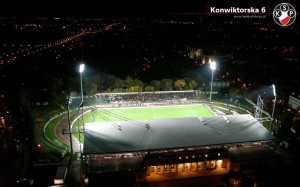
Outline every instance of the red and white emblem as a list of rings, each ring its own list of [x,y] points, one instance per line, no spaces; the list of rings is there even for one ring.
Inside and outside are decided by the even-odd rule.
[[[278,25],[283,26],[288,26],[292,24],[295,21],[296,17],[296,11],[294,7],[291,4],[287,3],[282,3],[280,4],[279,4],[274,8],[273,15],[274,20]]]
[[[289,22],[291,18],[288,16],[287,11],[283,12],[282,13],[282,14],[279,18],[280,22],[284,25],[287,25]]]

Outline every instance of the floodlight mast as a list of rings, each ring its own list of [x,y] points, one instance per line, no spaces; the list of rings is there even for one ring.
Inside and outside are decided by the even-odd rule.
[[[274,114],[276,102],[276,93],[275,86],[273,83],[272,87],[273,89],[274,101],[272,113],[272,119],[274,116]]]
[[[271,131],[272,123],[274,120],[274,114],[276,103],[276,89],[274,84],[272,84],[273,93],[274,97],[274,100],[272,112],[271,118],[272,116],[272,121],[271,122],[269,131]]]
[[[210,61],[210,68],[212,71],[211,84],[210,95],[209,99],[211,102],[212,98],[212,93],[213,79],[213,75],[214,71],[216,68],[216,64],[213,60],[211,63]]]
[[[82,114],[81,114],[83,126],[83,134],[85,131],[84,116],[84,108],[83,103],[84,105],[83,98],[83,90],[82,77],[82,73],[83,75],[85,65],[84,64],[80,64],[79,69],[80,76],[81,92],[81,102],[80,106],[78,110],[79,110],[81,106],[82,110]],[[80,153],[81,163],[81,168],[83,171],[83,157],[81,148],[80,137],[80,132],[81,134],[79,127],[79,126],[78,124],[79,138]]]
[[[81,92],[81,103],[79,109],[81,106],[82,110],[82,114],[81,114],[83,126],[83,133],[85,129],[84,128],[84,108],[83,103],[84,105],[83,98],[83,90],[82,77],[82,73],[83,75],[85,65],[84,64],[80,64],[79,69],[80,76]],[[79,136],[81,132],[79,130]],[[80,144],[80,139],[79,142]]]
[[[68,126],[70,133],[69,131],[70,145],[70,152],[72,156],[73,154],[73,147],[72,136],[72,132],[70,118],[70,108],[69,106],[71,102],[71,97],[69,93],[67,104],[68,116]]]
[[[82,79],[82,74],[84,71],[84,64],[80,64],[79,70],[80,74],[80,78],[81,88],[81,94],[82,104],[83,102],[83,92]]]

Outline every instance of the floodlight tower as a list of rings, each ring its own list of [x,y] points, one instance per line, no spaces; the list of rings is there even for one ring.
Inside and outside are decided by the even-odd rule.
[[[213,60],[211,63],[210,61],[210,68],[212,71],[211,83],[210,96],[209,100],[211,101],[212,97],[212,93],[213,79],[213,75],[214,71],[216,68],[216,64]]]
[[[274,98],[273,108],[272,112],[272,116],[270,117],[272,117],[272,121],[271,122],[269,131],[271,131],[272,123],[274,119],[274,114],[276,102],[276,89],[274,83],[272,86]]]
[[[79,69],[80,76],[81,92],[81,102],[80,106],[78,110],[79,110],[81,106],[82,110],[82,114],[81,114],[83,126],[83,133],[85,132],[84,119],[84,110],[83,106],[84,108],[83,103],[84,105],[83,98],[83,88],[82,79],[82,75],[84,71],[84,64],[80,64]],[[79,124],[78,126],[79,140],[80,153],[81,163],[81,167],[83,173],[83,157],[81,148],[80,135],[81,131],[80,133]]]
[[[83,126],[83,133],[85,129],[84,128],[84,113],[83,109],[84,111],[83,104],[84,104],[83,101],[83,90],[82,77],[82,73],[83,75],[85,65],[84,64],[80,64],[79,69],[80,77],[81,93],[81,103],[79,108],[79,110],[81,106],[82,110],[82,114],[81,114]],[[79,129],[79,125],[78,124],[79,136],[79,145],[80,143],[80,133],[81,133]]]
[[[255,118],[257,119],[261,118],[263,107],[263,100],[260,95],[258,95],[257,104],[256,103]]]
[[[80,74],[80,78],[81,90],[81,105],[80,105],[82,108],[82,115],[83,127],[84,125],[83,110],[83,87],[82,80],[82,76],[84,69],[84,64],[80,64],[79,70]]]
[[[80,64],[79,70],[80,76],[81,91],[81,96],[82,102],[83,104],[83,92],[82,79],[82,74],[84,70],[84,64]]]
[[[274,100],[272,114],[272,119],[274,116],[275,107],[276,103],[276,89],[274,83],[272,86],[273,90]]]
[[[69,108],[71,101],[71,97],[69,93],[67,104],[68,116],[68,125],[69,129],[70,133],[69,131],[70,146],[70,152],[72,156],[73,154],[73,147],[72,136],[72,132],[70,118],[70,106]]]

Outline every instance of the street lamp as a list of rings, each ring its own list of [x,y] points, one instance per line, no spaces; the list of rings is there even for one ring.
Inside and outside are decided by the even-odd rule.
[[[272,122],[274,119],[274,114],[276,102],[276,91],[275,86],[276,85],[272,84],[274,99],[273,108],[272,113],[272,117],[271,115],[272,119],[270,126],[270,132],[271,130]]]
[[[210,69],[212,70],[211,85],[210,96],[209,100],[211,101],[212,97],[212,93],[213,79],[213,73],[216,68],[216,64],[213,60],[211,63],[210,61]]]

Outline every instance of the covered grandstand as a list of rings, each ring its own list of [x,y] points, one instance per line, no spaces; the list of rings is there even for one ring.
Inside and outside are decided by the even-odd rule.
[[[85,124],[85,130],[83,152],[86,178],[91,182],[103,179],[110,176],[118,176],[128,182],[141,182],[150,181],[159,176],[172,175],[180,176],[180,174],[191,172],[201,175],[207,175],[207,173],[222,174],[232,171],[239,171],[239,165],[249,161],[253,162],[267,160],[273,165],[276,155],[272,149],[272,146],[276,139],[259,121],[249,114],[244,114],[240,115],[228,115],[204,117],[177,118],[167,119],[159,119],[135,122],[135,125],[130,121],[120,121],[118,129],[107,122],[89,123]],[[253,154],[247,154],[248,150],[253,150]]]
[[[109,103],[114,102],[141,102],[143,103],[147,102],[151,103],[153,102],[169,101],[177,101],[182,99],[195,100],[199,101],[199,94],[203,92],[201,92],[197,90],[186,90],[182,91],[165,91],[145,92],[132,92],[112,93],[101,93],[95,94],[95,97],[102,102],[105,101]],[[209,94],[209,92],[205,92],[205,94]]]

